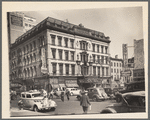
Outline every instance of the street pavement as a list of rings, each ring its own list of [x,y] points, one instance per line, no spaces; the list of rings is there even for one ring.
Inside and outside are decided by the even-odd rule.
[[[57,103],[57,107],[55,111],[45,111],[35,112],[31,110],[27,109],[19,110],[17,103],[18,103],[19,98],[16,99],[18,100],[14,100],[11,102],[10,115],[12,117],[26,117],[43,116],[53,116],[70,115],[83,115],[83,111],[81,105],[80,107],[80,103],[77,99],[76,96],[70,96],[70,100],[68,101],[65,95],[65,100],[63,103],[60,98],[54,97],[53,100]],[[112,100],[104,100],[106,101],[96,102],[92,102],[91,100],[92,108],[92,109],[88,111],[88,115],[91,114],[99,114],[102,109],[103,109],[110,104],[114,103],[116,101]]]

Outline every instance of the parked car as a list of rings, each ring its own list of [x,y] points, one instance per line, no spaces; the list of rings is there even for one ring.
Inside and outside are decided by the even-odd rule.
[[[40,91],[36,91],[32,90],[33,91],[23,92],[21,94],[21,99],[18,103],[19,108],[24,107],[22,108],[27,108],[35,111],[36,112],[40,110],[53,110],[53,111],[55,110],[57,106],[56,102],[52,100],[47,98],[47,97],[42,95]]]
[[[90,99],[92,99],[94,101],[102,101],[108,99],[109,99],[109,98],[105,92],[105,90],[104,89],[100,87],[94,88],[95,87],[91,87],[87,89],[88,93],[89,100]],[[81,99],[81,95],[78,95],[77,98],[79,101]]]
[[[131,82],[125,85],[127,86],[122,90],[119,90],[118,93],[117,91],[115,95],[116,99],[117,102],[121,102],[121,94],[129,92],[141,91],[145,91],[145,81],[134,81],[136,82]]]
[[[53,91],[53,95],[58,96],[56,97],[60,97],[62,92],[66,93],[65,92],[65,90],[62,90],[58,88],[55,88]]]
[[[140,91],[136,92],[131,92],[125,93],[121,95],[121,102],[119,103],[117,103],[110,105],[101,111],[100,113],[104,114],[109,113],[124,113],[139,112],[145,112],[146,108],[145,110],[145,91]]]
[[[81,90],[77,88],[66,88],[66,92],[68,90],[69,91],[71,96],[75,96],[80,95],[80,92]]]

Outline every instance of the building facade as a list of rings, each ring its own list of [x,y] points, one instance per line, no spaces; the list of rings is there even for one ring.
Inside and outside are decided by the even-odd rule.
[[[110,58],[109,49],[109,44],[110,42],[109,37],[105,37],[104,33],[85,28],[81,25],[77,26],[69,23],[52,18],[48,17],[40,23],[15,40],[15,43],[11,45],[10,52],[11,70],[10,75],[10,79],[13,83],[14,81],[23,83],[27,90],[32,88],[39,89],[45,89],[49,83],[53,88],[62,87],[81,87],[86,88],[95,85],[99,85],[103,83],[105,85],[109,83],[110,77],[110,69],[109,56]]]
[[[112,58],[110,58],[111,62],[111,87],[113,88],[118,87],[122,87],[124,83],[123,79],[122,78],[123,63],[123,60],[118,58],[117,54],[115,57],[115,58],[110,57]]]
[[[36,19],[26,15],[24,13],[20,12],[8,12],[7,14],[8,32],[9,44],[10,44],[14,43],[16,39],[27,31],[32,28],[36,25]]]
[[[134,40],[134,65],[133,76],[133,80],[136,81],[145,80],[145,72],[144,67],[145,69],[144,62],[145,64],[144,59],[144,40],[142,39],[138,40]]]

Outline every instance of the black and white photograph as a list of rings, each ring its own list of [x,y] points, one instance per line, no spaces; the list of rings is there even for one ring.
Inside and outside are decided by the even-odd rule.
[[[97,2],[2,2],[2,88],[2,118],[29,118],[33,119],[38,118],[42,119],[46,118],[50,119],[57,118],[78,118],[82,119],[89,118],[97,119],[106,118],[148,118],[148,2],[102,2]]]

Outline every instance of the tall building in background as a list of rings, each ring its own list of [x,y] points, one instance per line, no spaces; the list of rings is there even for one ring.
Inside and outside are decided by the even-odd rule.
[[[14,44],[10,48],[10,62],[11,66],[10,79],[12,82],[22,82],[26,86],[27,90],[32,89],[33,86],[36,89],[46,89],[45,87],[50,83],[53,88],[66,87],[81,87],[87,88],[96,85],[102,84],[105,86],[110,85],[109,81],[110,77],[109,49],[110,39],[104,35],[104,33],[93,30],[86,28],[82,25],[76,25],[59,20],[49,17],[44,20],[28,31],[24,34],[17,38]]]
[[[36,19],[28,16],[21,12],[8,12],[7,15],[8,31],[8,34],[9,44],[13,44],[17,38],[23,34],[34,26],[36,25]]]
[[[144,40],[142,39],[138,40],[134,40],[134,66],[133,75],[133,79],[134,81],[145,80],[145,76],[144,72],[145,74],[144,67]]]

